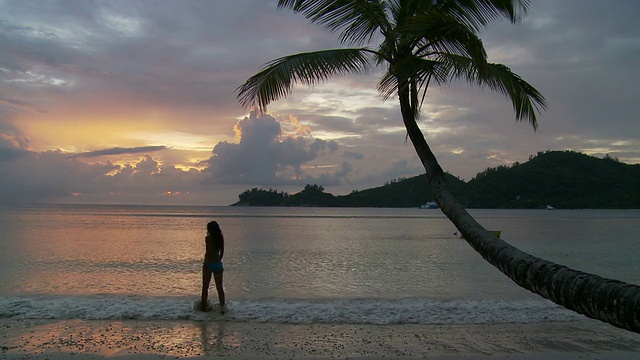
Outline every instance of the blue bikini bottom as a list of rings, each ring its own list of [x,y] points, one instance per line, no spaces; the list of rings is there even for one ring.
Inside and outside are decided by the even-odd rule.
[[[223,265],[222,261],[218,261],[216,262],[210,262],[205,264],[208,269],[212,272],[219,272],[223,271]]]

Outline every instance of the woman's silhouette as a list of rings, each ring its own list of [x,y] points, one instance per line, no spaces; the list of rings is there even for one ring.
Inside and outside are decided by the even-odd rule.
[[[224,253],[224,239],[220,227],[216,221],[212,221],[207,224],[207,235],[205,239],[206,250],[202,269],[203,273],[202,295],[201,296],[200,310],[207,311],[207,305],[208,291],[212,273],[213,275],[221,309],[221,313],[225,313],[225,296],[223,286],[223,265],[222,260]]]

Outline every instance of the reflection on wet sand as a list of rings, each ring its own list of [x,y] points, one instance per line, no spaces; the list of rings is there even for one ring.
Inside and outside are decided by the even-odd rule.
[[[540,358],[580,359],[596,353],[599,359],[636,359],[640,351],[640,338],[635,334],[595,321],[561,323],[468,325],[365,325],[311,324],[241,323],[208,320],[200,321],[149,321],[129,320],[112,322],[105,320],[18,320],[0,319],[1,358],[8,359],[57,360],[71,358],[78,360],[116,358],[123,360],[142,359],[164,359],[168,357],[205,359],[223,357],[227,359],[342,358],[379,358],[386,357],[452,359],[515,359],[528,360]]]

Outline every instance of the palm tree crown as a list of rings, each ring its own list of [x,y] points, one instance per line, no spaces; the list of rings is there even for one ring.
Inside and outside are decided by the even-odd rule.
[[[518,120],[526,119],[537,129],[536,111],[545,108],[545,99],[537,90],[503,65],[487,63],[487,54],[476,32],[480,27],[505,16],[514,23],[526,9],[529,1],[450,1],[420,0],[416,1],[346,0],[333,1],[313,0],[280,0],[278,6],[301,12],[313,22],[322,24],[332,31],[340,33],[342,43],[361,46],[379,39],[379,46],[335,49],[304,53],[282,57],[271,62],[239,88],[239,99],[242,105],[248,106],[256,102],[263,111],[269,103],[288,95],[296,81],[309,86],[324,81],[336,74],[365,72],[378,65],[386,65],[386,72],[380,81],[378,88],[386,100],[403,89],[409,90],[410,105],[416,119],[428,87],[433,82],[440,84],[459,78],[481,86],[487,86],[508,96],[512,101]]]

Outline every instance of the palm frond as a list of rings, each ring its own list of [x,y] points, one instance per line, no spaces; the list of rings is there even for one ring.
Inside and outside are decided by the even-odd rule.
[[[409,57],[399,62],[388,70],[379,82],[378,89],[382,96],[383,100],[387,100],[392,96],[397,94],[399,84],[403,82],[403,79],[411,79],[415,80],[415,88],[416,92],[425,91],[431,80],[439,84],[446,82],[449,78],[449,67],[444,65],[438,60],[429,59],[414,57]],[[419,110],[419,105],[416,109]]]
[[[310,21],[320,24],[324,26],[333,32],[341,31],[340,39],[343,43],[362,44],[371,41],[374,36],[379,32],[385,33],[390,27],[386,14],[387,2],[378,0],[279,0],[278,5],[279,8],[288,8],[298,12],[302,12]]]
[[[520,20],[527,10],[529,5],[530,0],[449,0],[440,3],[440,9],[451,14],[453,16],[466,23],[476,30],[492,22],[505,18],[514,23]]]
[[[456,19],[432,7],[416,15],[400,29],[405,35],[405,39],[411,39],[416,43],[411,45],[414,49],[414,55],[419,57],[428,56],[434,53],[448,53],[457,54],[475,59],[478,65],[486,63],[486,52],[482,43],[475,30],[462,23]]]
[[[518,121],[527,119],[534,129],[537,130],[537,114],[546,108],[546,100],[542,94],[518,75],[514,73],[506,65],[488,63],[484,73],[480,72],[471,59],[456,55],[446,54],[439,57],[443,65],[449,69],[449,75],[451,79],[456,78],[460,78],[480,86],[487,86],[492,90],[501,93],[506,96],[511,100]]]
[[[488,64],[488,72],[486,77],[481,77],[481,83],[493,90],[504,94],[511,100],[518,120],[528,119],[529,123],[533,126],[534,130],[537,130],[537,114],[546,108],[546,100],[540,92],[518,75],[512,72],[507,66],[500,64]]]
[[[239,103],[246,108],[256,103],[261,110],[265,110],[267,105],[271,102],[287,96],[295,83],[301,83],[307,85],[313,85],[325,81],[334,74],[357,73],[367,71],[375,62],[373,58],[375,53],[365,48],[358,48],[354,49],[338,49],[296,54],[283,57],[266,64],[258,73],[247,80],[244,84],[237,88]]]

